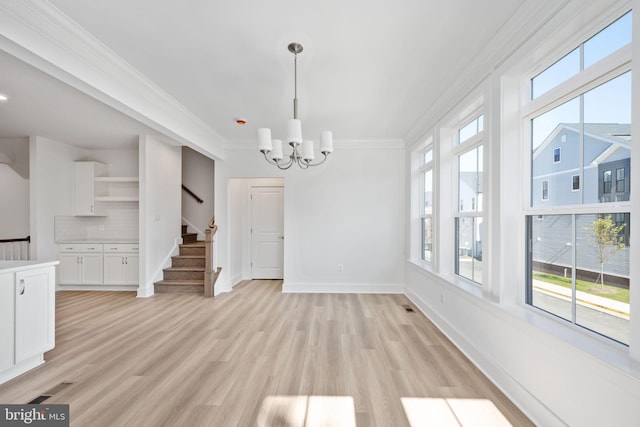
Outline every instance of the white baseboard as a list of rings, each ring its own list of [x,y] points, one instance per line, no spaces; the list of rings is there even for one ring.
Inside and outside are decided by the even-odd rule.
[[[553,412],[542,403],[507,372],[493,362],[491,357],[482,353],[473,345],[454,327],[440,316],[430,305],[409,289],[405,289],[404,293],[417,307],[467,358],[527,416],[535,425],[564,425],[563,421]],[[535,418],[533,414],[539,415]]]
[[[56,287],[56,291],[69,291],[73,290],[80,291],[135,291],[139,290],[138,285],[69,285],[61,284]]]
[[[373,294],[403,294],[405,290],[404,284],[381,284],[359,283],[294,283],[285,281],[282,286],[282,293],[350,293]]]
[[[143,288],[141,287],[137,288],[137,297],[140,298],[145,298],[153,296],[155,292],[154,291],[154,287],[152,286],[150,287]]]
[[[8,369],[0,373],[0,385],[40,365],[45,363],[44,357],[45,356],[41,353],[20,362]]]

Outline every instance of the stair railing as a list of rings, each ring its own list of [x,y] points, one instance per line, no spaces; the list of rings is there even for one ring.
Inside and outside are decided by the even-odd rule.
[[[29,252],[30,236],[23,238],[0,239],[0,260],[14,261],[17,260],[29,260]]]
[[[214,291],[214,286],[219,270],[214,272],[214,269],[217,264],[217,245],[215,236],[218,228],[215,222],[215,215],[211,219],[205,232],[205,261],[204,284],[204,297],[213,297]]]
[[[182,185],[182,189],[193,198],[197,201],[197,203],[201,204],[205,201],[197,195],[191,190],[183,184]]]

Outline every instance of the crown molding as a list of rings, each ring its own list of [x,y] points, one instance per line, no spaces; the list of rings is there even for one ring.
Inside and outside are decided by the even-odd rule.
[[[370,139],[346,139],[334,140],[334,151],[353,150],[404,150],[407,148],[404,140],[397,138],[384,139],[376,138],[372,138]],[[228,141],[224,146],[225,150],[234,151],[254,150],[257,151],[257,140],[236,140],[232,141]]]
[[[415,143],[430,131],[430,129],[450,113],[461,102],[479,88],[489,75],[505,62],[522,46],[551,19],[572,0],[546,0],[535,2],[525,2],[498,32],[470,62],[456,80],[455,84],[444,85],[445,89],[437,98],[426,112],[411,126],[404,139],[411,145]]]
[[[210,157],[224,158],[224,138],[189,110],[76,23],[47,1],[25,0],[0,1],[0,48],[29,64],[148,126],[162,134],[194,149]]]

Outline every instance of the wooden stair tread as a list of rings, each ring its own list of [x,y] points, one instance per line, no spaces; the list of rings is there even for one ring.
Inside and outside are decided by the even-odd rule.
[[[204,259],[205,257],[205,255],[177,255],[172,257],[172,258],[187,259]]]
[[[179,245],[181,246],[194,247],[203,247],[205,246],[205,242],[203,241],[196,241],[194,242],[183,243]]]
[[[203,280],[191,279],[164,279],[162,280],[154,283],[154,284],[159,285],[183,285],[187,286],[198,285],[203,285],[204,281]]]
[[[183,267],[172,267],[164,268],[163,271],[168,271],[187,272],[194,271],[198,272],[202,272],[206,269],[203,267],[190,266],[187,266]]]

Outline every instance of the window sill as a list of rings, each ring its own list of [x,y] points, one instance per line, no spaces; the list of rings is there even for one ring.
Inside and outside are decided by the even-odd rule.
[[[631,359],[628,346],[605,337],[582,327],[569,322],[537,308],[523,303],[505,303],[500,306],[508,313],[524,321],[571,346],[591,355],[606,364],[635,378],[640,379],[640,364]]]
[[[493,301],[493,299],[485,295],[484,294],[482,285],[457,275],[445,274],[439,274],[433,271],[431,264],[423,261],[408,260],[409,264],[411,265],[419,271],[426,272],[437,277],[448,284],[453,286],[453,287],[473,296]]]
[[[483,286],[454,275],[440,275],[415,260],[408,260],[408,265],[416,271],[437,278],[443,286],[448,285],[451,290],[462,296],[467,295],[490,304],[506,315],[505,320],[512,316],[531,325],[543,334],[554,338],[569,346],[588,354],[605,364],[636,379],[640,379],[640,361],[636,361],[630,357],[629,350],[627,346],[590,331],[580,326],[572,324],[551,314],[526,304],[506,301],[501,303],[496,299],[484,294]]]

